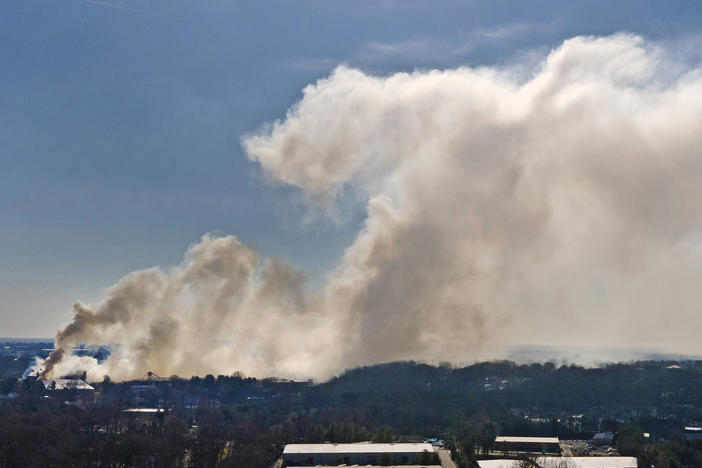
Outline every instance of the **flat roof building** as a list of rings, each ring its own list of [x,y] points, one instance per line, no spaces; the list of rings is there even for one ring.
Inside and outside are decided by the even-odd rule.
[[[544,468],[558,468],[565,466],[572,468],[637,468],[637,461],[635,457],[538,457],[535,463]],[[479,460],[478,465],[482,468],[519,468],[521,461],[511,459],[495,459],[493,460]]]
[[[151,414],[164,413],[166,409],[160,408],[129,408],[122,411],[123,412],[128,413],[147,414]]]
[[[687,441],[698,440],[702,440],[702,427],[691,427],[689,426],[684,428],[685,436],[685,440]]]
[[[505,453],[514,453],[551,454],[560,454],[561,451],[558,437],[531,437],[509,436],[498,436],[495,440],[495,450]]]
[[[287,444],[283,452],[283,462],[285,467],[324,465],[332,466],[343,465],[439,465],[438,458],[431,444],[425,443],[355,443],[341,444],[324,443],[320,444]]]
[[[600,433],[596,433],[591,440],[591,444],[599,446],[604,445],[612,445],[614,438],[614,434],[610,432],[604,432]]]
[[[71,390],[94,391],[94,387],[88,384],[84,381],[80,379],[71,379],[57,378],[59,379],[45,380],[40,381],[43,383],[45,389],[50,391],[59,390]]]

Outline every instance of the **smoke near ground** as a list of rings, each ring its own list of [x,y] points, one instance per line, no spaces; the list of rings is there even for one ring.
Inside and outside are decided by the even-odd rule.
[[[313,291],[306,285],[305,274],[279,259],[265,259],[233,237],[205,236],[188,250],[183,264],[169,271],[154,268],[130,273],[110,289],[100,305],[75,304],[73,322],[57,334],[57,352],[46,361],[46,377],[87,369],[89,379],[142,377],[149,369],[160,375],[243,372],[247,374],[324,378],[347,367],[394,360],[467,361],[485,356],[486,350],[513,343],[645,346],[700,352],[699,281],[702,271],[702,70],[674,61],[667,52],[635,36],[622,34],[603,38],[579,37],[566,41],[532,71],[518,63],[508,67],[464,68],[377,77],[344,66],[308,88],[286,117],[243,139],[246,152],[270,179],[299,188],[312,211],[333,216],[339,198],[351,192],[367,204],[367,221],[323,287]],[[77,343],[113,345],[113,353],[102,363],[67,352]]]
[[[327,326],[313,297],[304,290],[305,274],[277,260],[260,260],[256,252],[232,236],[220,237],[205,235],[199,243],[190,247],[182,264],[168,272],[153,268],[130,273],[109,289],[103,302],[93,307],[79,303],[74,304],[74,321],[56,335],[56,351],[44,363],[46,377],[86,371],[90,380],[102,379],[105,374],[116,380],[142,377],[150,370],[164,377],[174,374],[186,376],[239,370],[251,375],[307,375],[316,370],[313,359],[300,359],[310,353],[328,353],[321,328]],[[70,355],[66,350],[84,343],[114,345],[109,358],[101,364],[91,357]],[[297,346],[301,350],[290,354]]]

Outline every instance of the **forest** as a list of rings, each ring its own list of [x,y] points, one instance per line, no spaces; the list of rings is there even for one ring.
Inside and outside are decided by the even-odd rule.
[[[496,434],[554,436],[564,439],[590,439],[596,431],[613,432],[618,453],[638,457],[640,467],[702,467],[702,442],[685,442],[683,428],[702,422],[702,361],[677,362],[651,361],[604,365],[593,368],[549,363],[521,365],[506,361],[480,363],[458,368],[447,364],[436,366],[412,362],[394,363],[352,369],[326,382],[298,382],[276,379],[256,379],[240,375],[158,379],[131,382],[104,381],[92,384],[94,391],[48,389],[34,378],[21,379],[11,373],[10,362],[0,361],[6,368],[0,381],[0,467],[39,466],[174,466],[267,468],[276,461],[285,443],[316,442],[394,441],[408,436],[443,438],[459,467],[476,466],[474,461],[492,449]],[[133,408],[154,408],[153,412],[124,411]]]

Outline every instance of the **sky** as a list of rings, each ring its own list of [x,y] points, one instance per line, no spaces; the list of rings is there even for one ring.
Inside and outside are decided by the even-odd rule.
[[[311,216],[298,189],[270,180],[245,153],[241,140],[276,119],[283,119],[307,85],[329,75],[341,63],[377,77],[403,71],[492,66],[541,57],[566,39],[580,35],[604,36],[625,31],[667,46],[689,61],[697,60],[702,7],[695,2],[559,2],[279,1],[240,1],[10,0],[0,3],[0,303],[0,337],[50,337],[69,321],[74,301],[97,302],[107,288],[128,272],[157,265],[178,265],[185,250],[205,233],[231,234],[268,256],[281,257],[307,272],[313,283],[321,283],[359,233],[366,216],[366,204],[347,197],[335,219]]]

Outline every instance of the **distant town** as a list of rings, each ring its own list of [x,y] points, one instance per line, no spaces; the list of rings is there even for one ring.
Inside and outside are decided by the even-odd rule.
[[[624,468],[658,466],[702,466],[702,360],[642,361],[587,367],[546,363],[519,364],[509,361],[486,362],[460,367],[401,362],[354,369],[323,383],[251,378],[240,374],[183,378],[148,372],[140,380],[87,382],[83,374],[42,380],[30,371],[36,357],[44,358],[54,349],[51,340],[4,341],[0,347],[0,466],[32,465],[113,466],[240,466],[244,467],[343,466],[422,466],[502,468],[521,467]],[[110,353],[108,348],[77,347],[74,352],[104,359]]]

